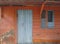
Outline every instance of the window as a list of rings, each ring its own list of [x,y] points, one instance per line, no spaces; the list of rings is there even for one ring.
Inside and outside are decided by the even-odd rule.
[[[41,23],[42,21],[41,25],[42,23],[41,27],[44,28],[45,28],[46,23],[45,14],[46,16],[46,11],[44,9],[41,16]]]
[[[46,19],[45,18],[46,11],[44,9],[41,16],[42,16],[42,19]]]
[[[48,28],[53,28],[54,26],[54,18],[53,11],[48,11]]]
[[[53,20],[53,12],[52,11],[48,11],[48,22],[52,22]]]
[[[53,11],[49,11],[51,10],[47,11],[43,10],[41,17],[41,27],[44,28],[48,28],[46,27],[50,28],[54,28],[54,15]],[[47,14],[46,15],[46,13],[47,13]],[[47,24],[49,25],[46,25]]]

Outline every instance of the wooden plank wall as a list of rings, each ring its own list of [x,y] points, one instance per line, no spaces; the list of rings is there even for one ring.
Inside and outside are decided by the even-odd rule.
[[[47,10],[53,10],[54,11],[54,23],[55,23],[55,25],[53,29],[48,29],[48,28],[43,29],[41,28],[41,15],[40,15],[40,9],[41,9],[41,6],[22,6],[22,7],[21,6],[2,6],[2,9],[3,11],[2,11],[2,15],[4,16],[2,18],[0,22],[0,35],[2,35],[4,33],[12,29],[14,30],[15,35],[13,39],[11,37],[10,40],[11,42],[15,42],[14,44],[16,44],[17,43],[17,10],[19,10],[19,9],[32,9],[33,10],[33,21],[32,22],[33,22],[33,28],[32,29],[33,29],[33,32],[32,33],[34,34],[32,36],[33,37],[33,42],[52,42],[53,41],[53,42],[56,42],[57,41],[57,42],[60,42],[60,19],[59,16],[60,16],[60,6],[46,6],[44,7],[44,10],[48,11]],[[55,38],[57,38],[55,39]],[[57,40],[56,40],[57,39]]]

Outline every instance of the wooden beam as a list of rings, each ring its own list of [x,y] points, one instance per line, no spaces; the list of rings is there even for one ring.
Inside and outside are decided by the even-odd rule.
[[[47,0],[43,3],[42,4],[40,14],[41,15],[43,11],[44,7],[48,0]]]
[[[23,1],[19,0],[21,1],[17,0],[12,1],[14,0],[12,0],[8,1],[10,0],[6,1],[0,1],[0,5],[27,5],[31,4],[29,5],[36,4],[43,4],[41,3],[46,1],[26,1],[28,0]],[[59,3],[60,5],[60,1],[47,1],[47,5],[49,3]]]

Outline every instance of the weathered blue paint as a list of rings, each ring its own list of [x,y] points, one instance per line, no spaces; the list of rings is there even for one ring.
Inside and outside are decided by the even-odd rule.
[[[32,10],[18,10],[18,43],[24,44],[25,43],[32,43]]]

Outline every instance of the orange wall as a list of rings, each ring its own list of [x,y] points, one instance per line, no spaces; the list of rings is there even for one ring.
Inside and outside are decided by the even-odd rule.
[[[41,28],[41,14],[40,16],[39,12],[40,14],[39,9],[35,9],[38,10],[34,12],[33,23],[33,34],[34,42],[42,42],[46,41],[44,42],[49,41],[50,42],[55,41],[60,42],[59,39],[60,41],[60,21],[59,16],[60,18],[60,11],[59,13],[60,10],[58,6],[56,7],[50,6],[48,6],[44,8],[46,11],[51,10],[55,11],[54,12],[54,28],[52,29],[46,28],[42,29],[44,28]],[[46,22],[46,24],[47,24],[47,23]]]
[[[13,44],[17,43],[17,10],[20,9],[32,9],[33,13],[33,22],[32,20],[33,24],[33,29],[32,27],[33,31],[32,34],[33,32],[33,42],[38,42],[45,41],[49,40],[47,41],[56,41],[53,39],[57,38],[55,39],[59,39],[58,41],[60,42],[60,19],[59,20],[60,14],[59,16],[60,12],[60,6],[46,6],[45,5],[44,10],[54,10],[54,23],[55,25],[53,29],[47,29],[49,28],[42,29],[41,26],[41,17],[40,12],[41,6],[21,6],[23,7],[19,6],[1,6],[2,8],[2,14],[3,16],[0,21],[0,36],[3,32],[4,33],[12,29],[14,30],[15,34],[15,36],[12,41],[15,41],[15,43]]]

